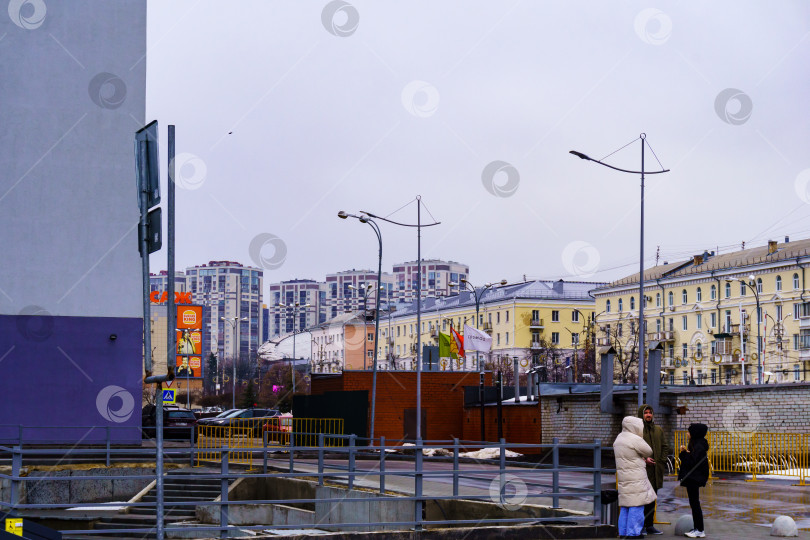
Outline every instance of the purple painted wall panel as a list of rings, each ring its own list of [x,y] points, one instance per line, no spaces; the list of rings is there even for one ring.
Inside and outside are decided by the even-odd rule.
[[[105,441],[108,426],[113,441],[140,443],[142,384],[142,319],[134,318],[0,315],[0,412],[0,441],[6,443],[19,439],[19,425],[23,425],[23,436],[25,441],[85,443]]]

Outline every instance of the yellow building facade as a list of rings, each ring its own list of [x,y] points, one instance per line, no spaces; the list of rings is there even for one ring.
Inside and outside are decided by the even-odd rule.
[[[381,314],[378,365],[381,369],[416,369],[417,338],[421,339],[421,345],[438,345],[439,333],[450,334],[450,327],[463,334],[464,324],[476,328],[476,306],[478,313],[477,327],[492,336],[492,349],[489,355],[468,350],[465,359],[442,359],[440,369],[476,370],[481,359],[487,362],[510,362],[516,357],[524,370],[537,365],[547,356],[563,367],[566,358],[584,356],[587,347],[592,344],[594,300],[589,291],[603,284],[595,283],[538,280],[469,291],[454,296],[424,299],[421,308],[421,323],[417,324],[416,302],[389,314]]]
[[[771,241],[767,245],[720,255],[708,251],[678,263],[661,265],[645,270],[645,341],[658,342],[664,347],[661,374],[664,384],[756,384],[761,371],[763,384],[810,381],[810,310],[806,271],[810,264],[810,240],[780,243]],[[636,274],[594,290],[597,346],[613,346],[617,352],[615,371],[619,380],[636,382],[639,333],[639,282]]]

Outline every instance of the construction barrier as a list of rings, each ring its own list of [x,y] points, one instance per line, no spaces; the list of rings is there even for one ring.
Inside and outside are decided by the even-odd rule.
[[[264,448],[303,447],[316,447],[318,443],[318,435],[324,433],[324,447],[344,446],[344,439],[340,437],[330,437],[330,435],[343,435],[344,425],[343,419],[327,418],[296,418],[282,416],[265,418],[235,419],[226,425],[198,425],[196,436],[196,466],[202,466],[203,461],[220,461],[221,448],[225,447],[229,448],[228,457],[230,463],[243,464],[253,469],[254,452],[262,452]]]
[[[809,453],[810,435],[794,433],[708,432],[707,437],[710,448],[708,457],[711,472],[748,473],[752,475],[751,481],[758,481],[757,475],[769,475],[793,478],[797,478],[800,486],[807,485],[805,479],[810,475],[808,453]],[[677,431],[675,435],[675,443],[676,471],[680,466],[679,458],[680,447],[688,445],[687,431]]]

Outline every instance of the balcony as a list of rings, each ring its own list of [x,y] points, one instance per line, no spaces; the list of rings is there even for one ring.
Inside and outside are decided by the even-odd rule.
[[[664,358],[662,361],[662,368],[670,369],[674,369],[674,363],[673,358],[669,357],[671,358]]]
[[[532,318],[530,322],[530,328],[533,329],[543,329],[544,327],[544,319],[536,318]]]
[[[430,337],[435,339],[439,337],[439,331],[436,329],[434,328],[430,330]]]
[[[674,341],[674,331],[660,331],[658,332],[650,332],[646,333],[646,341],[658,341],[663,342]]]
[[[725,324],[722,328],[718,329],[718,333],[715,334],[715,336],[725,334],[732,336],[740,336],[741,326],[740,324]],[[749,330],[749,325],[742,325],[742,330],[744,335],[748,334]]]
[[[488,333],[492,333],[492,324],[488,322],[484,322],[486,323],[483,323],[483,331]]]
[[[607,337],[597,337],[596,339],[596,343],[597,347],[606,347],[611,345],[611,338]]]
[[[723,365],[737,364],[741,363],[743,359],[740,354],[714,354],[710,356],[711,362],[715,364],[725,364]]]
[[[543,348],[543,346],[541,342],[539,341],[532,341],[530,345],[530,348],[533,350],[539,350]]]

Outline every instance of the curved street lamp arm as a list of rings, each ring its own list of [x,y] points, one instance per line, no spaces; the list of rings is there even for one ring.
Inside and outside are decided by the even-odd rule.
[[[660,171],[636,171],[619,168],[608,164],[596,159],[590,157],[583,153],[576,151],[572,150],[568,152],[582,159],[594,162],[609,168],[622,172],[630,173],[635,174],[659,174],[669,172],[671,171],[668,169],[664,169]]]
[[[407,227],[425,227],[434,226],[439,224],[442,222],[437,222],[426,224],[407,224],[388,219],[371,213],[366,211],[360,211],[360,213],[376,219],[382,220],[396,225]]]

